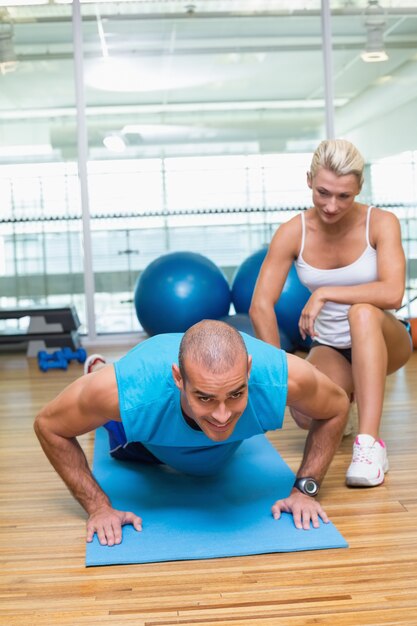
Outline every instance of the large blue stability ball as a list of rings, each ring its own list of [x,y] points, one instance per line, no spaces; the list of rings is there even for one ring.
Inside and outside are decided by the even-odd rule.
[[[234,315],[228,315],[220,319],[221,320],[238,330],[252,336],[257,337],[253,327],[252,323],[248,314],[238,313]],[[279,331],[281,348],[285,351],[290,353],[295,351],[295,347],[280,326]]]
[[[203,319],[217,319],[228,314],[231,300],[230,288],[222,271],[209,259],[200,254],[191,252],[174,252],[163,255],[149,264],[138,279],[135,290],[134,299],[138,320],[146,332],[150,335],[172,332],[185,332],[189,327]]]
[[[308,342],[303,342],[298,329],[298,323],[301,312],[310,295],[309,291],[300,281],[294,266],[292,264],[279,299],[274,308],[278,323],[280,328],[294,346],[307,348]],[[233,278],[232,287],[232,301],[237,313],[248,313],[256,281],[262,264],[267,253],[267,247],[263,247],[248,257],[237,270]]]

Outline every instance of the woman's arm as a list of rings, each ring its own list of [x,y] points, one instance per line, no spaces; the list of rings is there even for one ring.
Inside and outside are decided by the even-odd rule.
[[[366,303],[371,304],[381,309],[395,309],[401,306],[405,285],[405,256],[402,246],[400,225],[396,216],[389,212],[378,209],[372,209],[371,245],[376,248],[377,256],[378,280],[372,282],[349,286],[329,286],[321,287],[314,292],[306,304],[301,314],[299,326],[303,339],[307,335],[314,336],[314,323],[321,309],[327,301],[343,304],[351,304]]]
[[[275,304],[279,298],[292,263],[298,254],[301,231],[301,217],[297,216],[279,227],[274,235],[269,247],[268,252],[262,265],[256,284],[249,312],[250,317],[257,337],[280,348],[280,342],[278,325],[274,309]]]

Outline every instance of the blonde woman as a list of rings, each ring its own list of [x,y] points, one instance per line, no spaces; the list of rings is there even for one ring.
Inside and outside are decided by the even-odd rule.
[[[304,339],[309,336],[314,340],[307,359],[344,389],[357,403],[359,432],[353,445],[353,457],[346,476],[347,485],[372,487],[381,484],[389,467],[386,447],[379,435],[386,376],[404,366],[412,351],[411,339],[406,327],[391,311],[401,306],[405,285],[405,259],[402,247],[399,221],[393,213],[360,203],[356,199],[363,185],[364,160],[355,146],[348,141],[337,139],[322,142],[314,153],[310,170],[307,174],[307,183],[312,192],[312,207],[279,227],[273,237],[256,285],[250,310],[251,319],[258,337],[276,346],[280,345],[274,305],[279,298],[290,267],[294,261],[299,279],[312,292],[299,318],[299,330]],[[293,414],[299,425],[308,429],[310,420],[299,414]]]

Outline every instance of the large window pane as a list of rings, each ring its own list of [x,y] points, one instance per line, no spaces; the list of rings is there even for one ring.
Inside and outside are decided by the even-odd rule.
[[[408,262],[407,289],[402,314],[417,316],[417,252],[416,230],[417,210],[417,126],[416,122],[417,100],[417,2],[385,2],[381,0],[380,4],[361,1],[351,3],[343,10],[335,1],[332,22],[333,37],[335,98],[346,101],[343,107],[336,109],[336,134],[347,138],[357,145],[363,154],[367,163],[367,180],[363,192],[364,200],[387,208],[396,213],[401,220],[405,250]],[[364,60],[363,55],[371,36],[373,42],[380,36],[381,45],[378,49],[384,60],[371,62]]]
[[[82,5],[89,151],[88,167],[98,333],[140,328],[133,313],[132,294],[137,277],[150,261],[167,251],[184,249],[201,252],[220,265],[230,278],[235,267],[252,251],[270,240],[273,229],[308,201],[305,173],[310,151],[324,134],[324,97],[320,2],[245,2],[208,0],[185,6],[179,2],[96,3]]]
[[[53,6],[8,6],[0,8],[0,199],[1,206],[0,225],[0,304],[2,308],[76,305],[79,316],[84,321],[84,287],[82,257],[81,213],[78,189],[74,128],[67,130],[68,119],[73,118],[75,111],[71,19],[71,7]],[[67,132],[70,141],[63,147],[61,140],[62,132]],[[2,322],[2,328],[18,324],[15,320]]]

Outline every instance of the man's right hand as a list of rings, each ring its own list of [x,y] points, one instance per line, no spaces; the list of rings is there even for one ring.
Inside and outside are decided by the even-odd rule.
[[[120,511],[112,508],[111,506],[103,506],[90,515],[87,521],[87,542],[91,542],[96,532],[101,545],[113,546],[121,543],[122,539],[122,526],[130,524],[138,531],[142,531],[142,519],[138,516],[131,512]]]

